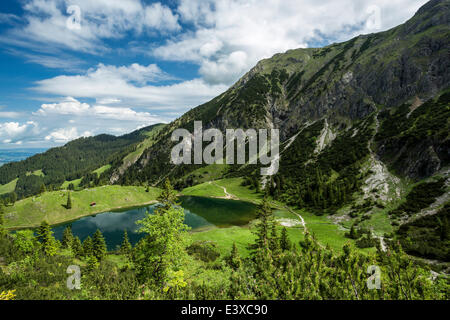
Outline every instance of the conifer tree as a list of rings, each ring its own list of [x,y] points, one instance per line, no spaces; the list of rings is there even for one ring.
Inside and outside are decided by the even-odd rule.
[[[75,256],[79,257],[83,256],[84,252],[83,251],[83,247],[79,238],[80,237],[75,236],[73,239],[72,244],[72,248],[71,246],[72,251]]]
[[[289,251],[291,248],[291,244],[289,239],[288,236],[286,227],[285,227],[282,229],[280,241],[280,246],[281,250],[285,251]]]
[[[66,208],[67,209],[72,209],[72,204],[71,195],[70,191],[69,191],[67,199]]]
[[[161,203],[164,207],[166,209],[170,208],[177,204],[177,194],[175,190],[173,188],[171,184],[169,179],[166,179],[164,185],[163,189],[160,195],[157,199],[159,203]]]
[[[235,242],[233,242],[233,244],[230,256],[228,261],[230,266],[233,270],[237,270],[240,268],[241,264],[241,260],[239,254],[238,249]]]
[[[123,242],[122,242],[120,250],[122,254],[129,255],[131,254],[132,249],[132,245],[130,244],[127,232],[127,230],[124,230]]]
[[[276,252],[279,250],[280,246],[280,238],[279,240],[277,229],[276,230],[277,225],[275,221],[273,220],[271,224],[271,230],[269,242],[269,247],[272,252]]]
[[[72,244],[72,243],[74,239],[71,226],[69,226],[64,229],[62,238],[61,243],[63,248],[71,248]]]
[[[349,235],[349,238],[354,239],[358,239],[358,232],[357,232],[354,224],[352,224]]]
[[[183,208],[176,206],[176,194],[168,179],[165,182],[163,191],[158,199],[161,205],[156,208],[153,214],[147,213],[144,219],[137,222],[140,227],[139,232],[147,234],[136,246],[135,251],[135,262],[139,280],[142,282],[150,282],[162,288],[163,284],[168,278],[170,270],[174,271],[178,268],[186,252],[186,232],[188,228],[184,223],[184,212]]]
[[[56,254],[58,247],[58,243],[54,237],[53,238],[53,233],[49,224],[45,221],[43,221],[38,229],[37,236],[38,240],[41,242],[43,251],[44,251],[44,254],[48,256],[52,256]]]
[[[17,192],[12,192],[10,198],[11,203],[13,206],[16,202],[18,198],[17,194],[15,193]]]
[[[104,238],[103,235],[99,229],[97,229],[97,230],[94,234],[92,241],[93,245],[93,255],[98,259],[96,260],[101,261],[105,255],[107,251],[106,243]]]
[[[88,257],[93,255],[93,245],[92,238],[88,236],[83,242],[83,250],[84,256]]]
[[[41,194],[41,195],[47,191],[45,185],[43,184],[41,184],[39,194]]]
[[[263,248],[265,246],[269,247],[270,232],[273,222],[273,215],[271,207],[267,197],[264,197],[262,202],[259,205],[257,209],[257,217],[258,221],[256,225],[256,229],[254,232],[257,237],[256,243],[250,246],[250,250],[251,249]]]
[[[89,255],[86,260],[87,261],[87,265],[86,268],[88,272],[92,272],[93,271],[99,267],[99,263],[96,257],[92,255]]]

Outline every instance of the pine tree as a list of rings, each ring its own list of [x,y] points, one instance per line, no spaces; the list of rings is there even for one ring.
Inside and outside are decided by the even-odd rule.
[[[92,272],[93,271],[99,267],[99,263],[96,257],[92,255],[89,255],[86,260],[87,261],[87,265],[86,268],[88,272]]]
[[[358,239],[358,232],[357,232],[354,224],[352,224],[349,235],[349,238],[354,239]]]
[[[91,237],[88,236],[83,242],[83,250],[84,256],[88,257],[93,255],[93,243]]]
[[[280,246],[281,250],[285,251],[289,251],[291,248],[291,244],[289,239],[288,236],[286,227],[285,226],[282,230],[280,241]]]
[[[101,261],[105,255],[107,251],[106,243],[104,238],[103,235],[99,229],[98,228],[94,235],[92,240],[93,244],[93,255],[98,259],[96,260]]]
[[[254,232],[257,237],[255,244],[250,245],[250,249],[254,249],[253,250],[267,246],[269,246],[270,236],[269,232],[270,232],[272,225],[274,221],[272,210],[269,202],[267,197],[264,197],[262,202],[259,205],[257,211],[257,216],[258,222],[256,223],[256,227]]]
[[[71,248],[74,237],[73,238],[72,230],[71,226],[69,226],[64,229],[62,239],[61,241],[63,249],[64,248]]]
[[[241,264],[241,260],[239,254],[238,249],[235,242],[234,241],[232,248],[230,256],[228,260],[228,263],[232,269],[236,271],[237,270],[240,268]]]
[[[126,230],[124,230],[123,242],[122,242],[120,250],[122,254],[129,255],[130,255],[132,250],[132,246],[129,241],[128,235]]]
[[[41,242],[43,251],[44,251],[44,254],[48,256],[52,256],[56,254],[58,247],[58,243],[54,237],[53,238],[53,233],[49,224],[45,221],[43,221],[38,229],[37,236],[38,240]]]
[[[269,247],[272,252],[276,252],[279,250],[280,246],[279,247],[280,241],[278,235],[277,228],[276,230],[277,225],[275,221],[272,221],[271,224],[271,230],[269,242]]]
[[[79,257],[83,256],[84,252],[83,251],[83,247],[79,238],[80,237],[75,236],[73,239],[72,244],[72,248],[71,246],[72,251],[75,256]]]
[[[177,204],[177,194],[175,190],[173,188],[171,184],[169,179],[165,179],[164,187],[160,195],[157,199],[163,206],[165,209],[170,208],[175,205]]]
[[[13,206],[16,202],[18,198],[17,194],[15,193],[17,192],[12,192],[10,198],[11,203]]]
[[[47,191],[45,185],[43,184],[41,184],[39,193],[41,194],[41,195]]]
[[[146,234],[146,237],[139,242],[135,248],[135,263],[139,281],[142,282],[150,282],[162,288],[169,275],[169,271],[178,267],[186,252],[186,236],[188,228],[184,223],[184,212],[183,208],[176,206],[176,193],[173,189],[169,180],[166,180],[163,191],[158,199],[162,205],[157,207],[152,215],[147,213],[144,219],[137,222],[141,227],[138,231]]]
[[[66,208],[67,209],[72,209],[72,204],[71,195],[70,191],[69,191],[67,199]]]

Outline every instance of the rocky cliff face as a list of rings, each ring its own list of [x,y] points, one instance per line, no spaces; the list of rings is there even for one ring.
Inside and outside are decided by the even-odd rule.
[[[315,49],[301,49],[291,50],[260,62],[225,93],[209,102],[190,111],[169,125],[161,135],[161,140],[142,154],[141,159],[123,173],[120,182],[137,180],[157,182],[163,177],[169,175],[179,176],[188,172],[190,168],[169,166],[170,134],[175,128],[182,127],[192,131],[193,121],[201,119],[205,128],[214,127],[223,130],[227,128],[279,128],[283,142],[298,133],[305,125],[325,118],[331,129],[341,135],[356,122],[379,112],[393,110],[404,104],[411,106],[414,101],[426,101],[435,97],[450,87],[450,0],[432,0],[421,8],[414,17],[402,25],[381,33],[360,36],[346,42]],[[448,136],[442,135],[424,137],[419,143],[405,148],[403,140],[386,137],[377,141],[378,156],[396,168],[397,172],[415,178],[430,176],[448,162]],[[433,117],[434,110],[426,116]],[[420,107],[420,102],[414,108]]]

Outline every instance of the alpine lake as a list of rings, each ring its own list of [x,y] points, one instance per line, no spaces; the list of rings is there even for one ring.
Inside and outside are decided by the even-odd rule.
[[[74,236],[78,236],[81,241],[94,234],[98,228],[103,234],[107,244],[108,250],[115,250],[120,246],[123,240],[124,231],[127,231],[130,243],[135,244],[145,235],[138,232],[139,227],[136,222],[143,219],[148,211],[151,215],[158,204],[148,206],[130,208],[122,210],[102,213],[92,216],[84,217],[78,220],[54,226],[52,230],[56,239],[61,240],[65,228],[71,225]],[[184,223],[191,228],[192,233],[213,228],[226,228],[234,226],[243,226],[247,224],[256,217],[256,205],[243,201],[212,198],[193,196],[181,196],[179,199],[180,206],[184,208],[185,218]]]

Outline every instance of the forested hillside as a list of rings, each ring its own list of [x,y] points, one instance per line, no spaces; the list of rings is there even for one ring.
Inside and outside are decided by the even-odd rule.
[[[178,127],[192,131],[194,121],[202,121],[204,129],[213,127],[222,130],[229,128],[278,128],[283,143],[297,135],[306,126],[326,119],[328,138],[323,141],[323,148],[337,136],[336,143],[341,146],[331,146],[321,158],[320,165],[324,165],[325,157],[331,159],[336,150],[344,147],[343,142],[348,131],[359,130],[358,123],[365,122],[368,127],[350,138],[358,140],[357,145],[347,143],[355,150],[343,149],[357,157],[367,156],[368,151],[362,144],[370,138],[370,130],[377,135],[373,149],[392,168],[402,175],[411,178],[423,178],[432,175],[448,163],[448,155],[445,151],[448,146],[448,121],[448,96],[444,95],[439,102],[434,100],[450,86],[450,60],[448,56],[450,31],[450,4],[448,0],[428,2],[412,19],[404,24],[384,32],[359,36],[346,42],[333,44],[323,48],[299,49],[291,50],[260,62],[225,93],[190,111],[166,127],[161,133],[161,139],[143,153],[141,158],[115,180],[126,184],[140,182],[160,183],[162,178],[169,175],[176,180],[195,170],[199,166],[170,166],[171,132]],[[406,138],[401,135],[408,126],[408,149],[402,151],[400,157],[394,159],[391,154],[396,152],[394,144],[403,145]],[[341,170],[353,160],[340,159],[348,163],[337,164],[337,170]],[[395,129],[386,127],[395,125],[399,117],[407,116]],[[416,163],[416,168],[408,168],[405,161]],[[320,169],[329,173],[330,164]],[[413,161],[419,155],[422,161]],[[396,136],[385,137],[389,132]],[[413,140],[421,139],[419,145]],[[378,121],[383,128],[378,130]]]
[[[18,178],[15,189],[15,194],[19,197],[26,197],[41,192],[43,187],[47,189],[58,189],[66,181],[72,181],[78,179],[87,178],[88,182],[94,178],[97,185],[102,180],[107,183],[108,172],[103,172],[101,175],[93,172],[95,170],[119,160],[135,150],[136,146],[147,138],[147,134],[155,128],[159,128],[161,125],[153,125],[119,137],[104,134],[99,136],[77,139],[61,147],[51,149],[44,153],[39,154],[22,161],[10,163],[0,167],[0,185],[4,185]],[[11,196],[6,193],[6,197]]]
[[[246,185],[257,190],[264,190],[277,200],[300,209],[304,209],[319,215],[332,215],[338,221],[345,221],[346,227],[360,225],[370,229],[376,219],[385,232],[392,231],[404,222],[394,210],[410,192],[409,186],[434,176],[438,179],[448,180],[450,117],[450,57],[450,0],[429,2],[404,24],[384,32],[359,36],[346,42],[333,44],[323,48],[299,49],[291,50],[260,62],[225,93],[190,111],[164,128],[155,143],[144,151],[139,159],[125,170],[117,171],[112,182],[122,184],[145,184],[160,185],[168,176],[179,190],[205,181],[201,172],[215,171],[214,178],[245,177]],[[175,143],[169,140],[175,128],[184,128],[193,132],[193,121],[202,121],[204,129],[217,128],[223,131],[229,128],[276,128],[280,130],[281,152],[280,170],[274,177],[262,178],[259,174],[260,165],[228,165],[219,170],[202,165],[174,165],[170,163],[170,150]],[[430,197],[429,202],[411,215],[413,217],[434,203],[436,197]],[[441,193],[448,193],[448,183],[443,183]],[[431,185],[426,184],[425,193],[432,194]]]

